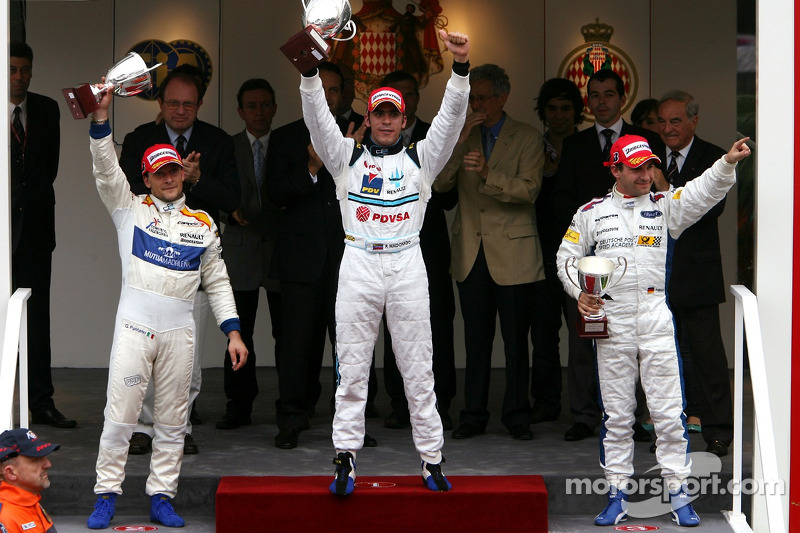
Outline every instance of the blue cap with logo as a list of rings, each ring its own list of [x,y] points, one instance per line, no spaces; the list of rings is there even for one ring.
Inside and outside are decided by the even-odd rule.
[[[26,428],[19,428],[5,431],[0,436],[0,462],[20,455],[28,457],[43,457],[60,448],[61,445],[42,441],[33,431]]]

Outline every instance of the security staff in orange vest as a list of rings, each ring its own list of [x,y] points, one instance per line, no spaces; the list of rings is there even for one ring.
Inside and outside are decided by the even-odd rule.
[[[40,505],[41,491],[50,486],[48,471],[52,465],[47,456],[52,452],[59,449],[60,445],[42,441],[36,434],[25,428],[4,431],[0,436],[0,472],[2,476],[0,483],[0,533],[55,533],[56,529],[50,517]]]

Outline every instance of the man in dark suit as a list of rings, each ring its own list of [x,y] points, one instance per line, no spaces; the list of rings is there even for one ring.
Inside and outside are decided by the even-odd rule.
[[[182,65],[172,70],[161,85],[158,101],[163,121],[145,123],[124,137],[120,163],[134,194],[145,194],[148,190],[142,179],[141,159],[146,149],[157,143],[172,144],[182,156],[185,169],[184,191],[187,206],[206,211],[220,227],[220,210],[232,214],[239,206],[241,193],[232,139],[227,133],[215,126],[196,119],[206,88],[200,70],[189,65]],[[191,406],[199,393],[201,380],[201,359],[207,319],[210,309],[205,291],[199,290],[195,298],[194,317],[197,325],[195,354],[189,402]],[[130,454],[144,454],[150,451],[153,428],[153,404],[152,387],[149,387],[136,430],[131,440]],[[192,424],[188,422],[184,453],[197,454],[198,449],[192,437]],[[195,424],[199,421],[196,417],[191,417]]]
[[[687,399],[697,404],[708,452],[721,456],[726,455],[733,436],[733,409],[727,359],[721,334],[719,315],[719,304],[725,301],[725,295],[718,228],[718,219],[725,207],[724,199],[695,224],[687,229],[675,243],[672,260],[672,270],[668,288],[669,300],[679,334],[680,352],[682,357]],[[666,165],[665,177],[671,187],[681,187],[701,174],[726,152],[722,149],[695,136],[699,106],[690,93],[675,90],[667,93],[660,99],[658,109],[660,132],[666,146],[664,161]]]
[[[224,359],[224,389],[228,401],[225,415],[216,424],[217,429],[231,429],[250,424],[253,401],[258,393],[256,374],[256,361],[253,337],[259,298],[259,288],[264,287],[266,291],[276,355],[280,352],[281,341],[280,298],[279,283],[268,276],[279,219],[279,211],[264,195],[265,157],[273,118],[277,109],[274,90],[265,79],[251,79],[244,82],[237,93],[238,111],[240,117],[245,123],[245,129],[233,136],[235,154],[242,192],[240,208],[225,217],[225,229],[222,235],[223,255],[228,271],[242,328],[242,337],[249,352],[247,363],[237,371],[233,371],[230,356],[226,351]]]
[[[618,74],[610,70],[599,70],[592,75],[587,83],[588,106],[595,119],[595,125],[568,137],[564,141],[561,160],[555,180],[554,201],[555,216],[558,222],[553,226],[559,240],[565,233],[576,210],[593,198],[604,196],[616,181],[603,163],[608,160],[611,145],[622,135],[633,134],[645,137],[655,153],[662,153],[664,144],[654,132],[630,125],[622,119],[621,112],[626,102],[624,83]],[[568,374],[567,381],[570,409],[574,422],[564,435],[565,441],[578,441],[593,435],[595,426],[600,422],[593,344],[591,340],[579,338],[575,326],[579,316],[576,302],[567,300],[569,339]]]
[[[362,124],[364,120],[364,116],[352,109],[352,104],[355,98],[354,73],[349,69],[340,67],[343,78],[342,90],[340,103],[337,108],[337,122],[340,122],[340,127],[344,126],[346,130],[350,123],[353,123],[353,131],[357,130]]]
[[[445,211],[454,208],[457,202],[457,189],[453,189],[444,193],[433,192],[427,207],[420,233],[420,245],[427,272],[430,300],[433,355],[432,359],[438,410],[445,430],[451,430],[454,426],[448,412],[456,388],[453,320],[455,316],[455,304],[452,280],[450,273],[450,243]],[[405,103],[407,120],[405,129],[400,132],[405,147],[425,138],[430,124],[421,120],[416,115],[420,95],[417,80],[408,72],[400,70],[385,76],[379,85],[394,88],[402,94]],[[384,382],[387,393],[390,397],[392,411],[384,421],[386,428],[399,429],[410,427],[408,406],[404,391],[402,377],[397,366],[391,342],[391,336],[384,321]]]
[[[544,153],[541,133],[528,124],[513,119],[503,111],[510,89],[510,82],[504,70],[497,65],[487,64],[470,70],[470,105],[473,112],[468,116],[450,160],[433,185],[438,191],[446,191],[456,186],[458,191],[458,209],[452,228],[452,274],[457,282],[465,331],[466,366],[465,381],[465,408],[460,414],[460,424],[452,433],[453,439],[467,439],[484,433],[490,414],[487,408],[492,349],[498,314],[504,343],[506,382],[501,421],[515,440],[529,440],[534,437],[530,429],[531,408],[528,394],[530,353],[528,345],[533,283],[545,278],[536,223],[535,201],[541,188]]]
[[[275,439],[276,447],[284,449],[296,448],[300,431],[309,429],[309,415],[314,409],[321,392],[320,377],[326,332],[335,347],[334,309],[338,272],[344,248],[344,232],[333,179],[311,146],[309,132],[302,118],[274,131],[271,135],[267,159],[266,191],[269,197],[282,213],[271,273],[281,283],[281,307],[283,340],[278,363],[279,398],[277,404],[277,423],[279,432]],[[323,63],[319,68],[329,108],[335,117],[339,106],[342,89],[342,77],[340,69],[331,63]]]
[[[50,98],[28,91],[32,73],[33,51],[24,42],[11,42],[10,47],[10,78],[11,148],[10,152],[12,231],[12,288],[31,288],[32,292],[28,304],[28,400],[33,424],[45,424],[59,428],[73,428],[77,422],[67,418],[56,409],[53,399],[54,389],[51,372],[50,319],[50,293],[52,254],[55,247],[55,195],[53,184],[58,171],[60,148],[60,117],[57,103]]]

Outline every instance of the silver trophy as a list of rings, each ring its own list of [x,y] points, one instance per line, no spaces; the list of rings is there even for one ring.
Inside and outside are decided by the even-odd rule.
[[[621,256],[617,258],[617,266],[611,259],[595,256],[587,256],[580,259],[574,256],[570,256],[565,263],[565,270],[570,281],[583,292],[599,298],[620,281],[626,272],[627,268],[627,259]],[[582,316],[578,324],[578,336],[584,338],[608,338],[607,319],[605,311],[601,308],[597,314],[586,316]],[[618,266],[623,266],[623,272],[612,286],[611,281]],[[570,273],[571,266],[577,270],[578,284],[572,277]]]
[[[304,29],[291,37],[281,49],[301,73],[311,70],[329,58],[331,47],[327,41],[331,40],[342,41],[352,39],[356,32],[356,24],[351,20],[352,10],[348,0],[300,0],[303,7],[302,22]],[[346,30],[351,34],[345,38],[339,38],[335,36]]]
[[[304,27],[309,26],[313,27],[324,40],[332,40],[343,41],[352,39],[356,32],[355,22],[351,20],[352,10],[348,0],[301,0],[304,10],[302,21]],[[352,34],[343,39],[334,37],[346,29]]]
[[[127,56],[111,67],[105,77],[105,86],[100,88],[88,83],[83,84],[77,87],[61,89],[75,119],[83,119],[99,107],[99,102],[104,92],[113,87],[114,94],[125,97],[133,96],[152,87],[151,71],[162,65],[161,62],[149,68],[140,55],[131,51]]]

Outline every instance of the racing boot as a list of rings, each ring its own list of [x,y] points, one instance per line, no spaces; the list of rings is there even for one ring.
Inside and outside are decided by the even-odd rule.
[[[452,484],[448,480],[441,470],[441,465],[444,461],[444,458],[439,464],[432,464],[422,461],[421,465],[423,482],[427,488],[433,491],[443,492],[448,491],[452,488]]]
[[[352,493],[354,489],[354,484],[356,477],[356,468],[353,455],[349,452],[339,452],[332,462],[337,466],[335,472],[334,481],[330,484],[329,489],[332,494],[339,496],[346,496]]]
[[[184,519],[177,514],[170,502],[170,498],[163,494],[157,493],[150,497],[151,502],[150,519],[152,522],[159,523],[168,527],[183,527],[185,523]]]
[[[94,510],[88,519],[87,526],[90,529],[104,529],[108,527],[110,522],[113,518],[115,513],[115,502],[117,497],[117,493],[104,493],[99,495],[96,504],[95,502]]]
[[[682,486],[679,491],[674,492],[670,491],[670,503],[672,510],[672,520],[678,525],[688,527],[693,527],[700,524],[700,519],[694,510],[691,504],[692,497],[687,494],[685,486]]]
[[[595,517],[595,524],[600,526],[615,525],[627,519],[628,501],[628,495],[621,489],[611,484],[608,494],[608,503],[605,509]]]

